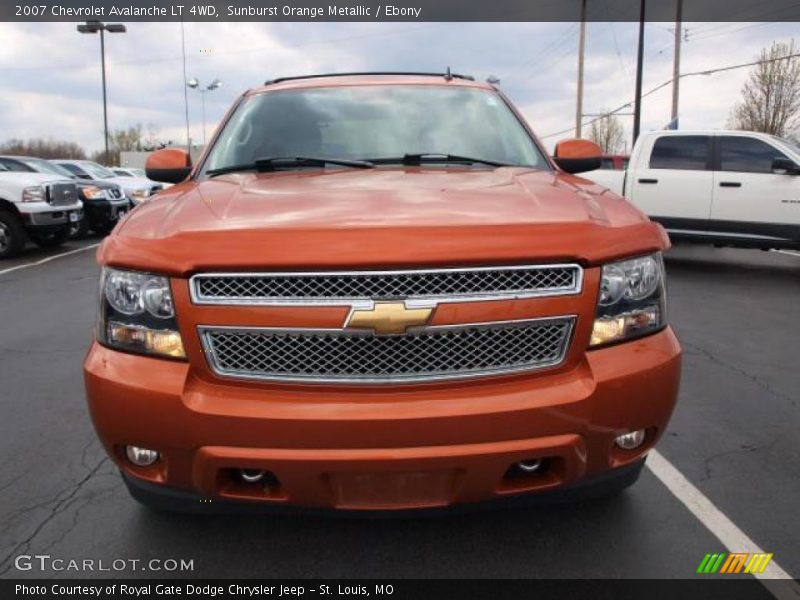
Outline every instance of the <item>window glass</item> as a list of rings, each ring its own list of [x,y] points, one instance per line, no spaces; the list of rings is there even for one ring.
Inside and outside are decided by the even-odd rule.
[[[658,138],[655,142],[649,163],[650,169],[702,170],[706,170],[708,166],[709,146],[709,136],[666,136]]]
[[[0,159],[0,166],[4,167],[4,170],[8,171],[17,172],[29,172],[29,170],[22,164],[15,160]]]
[[[727,171],[753,173],[772,173],[771,165],[775,158],[786,158],[785,154],[773,146],[763,141],[753,138],[733,136],[721,136],[719,140],[720,148],[720,171]]]
[[[499,95],[487,90],[456,86],[416,85],[376,85],[372,86],[338,86],[259,94],[245,99],[224,129],[210,154],[205,168],[212,169],[250,163],[261,157],[307,156],[358,159],[379,159],[402,158],[404,154],[424,153],[453,154],[517,165],[545,168],[550,167],[520,122]]]
[[[87,161],[80,164],[93,178],[98,179],[112,178],[116,176],[114,174],[111,170],[104,167],[97,163]]]
[[[79,177],[84,177],[88,175],[82,169],[75,165],[70,163],[58,163],[58,164]]]

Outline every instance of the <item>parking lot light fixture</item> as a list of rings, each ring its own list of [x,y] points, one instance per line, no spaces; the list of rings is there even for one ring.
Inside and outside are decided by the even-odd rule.
[[[206,146],[206,129],[205,106],[205,95],[207,92],[215,90],[222,87],[223,83],[220,79],[216,78],[206,86],[202,86],[200,82],[197,78],[193,77],[186,82],[187,87],[198,91],[201,95],[201,96],[203,131],[203,145]]]
[[[106,74],[105,59],[105,51],[104,34],[107,30],[110,33],[125,33],[126,29],[125,25],[118,23],[107,24],[100,21],[92,20],[77,26],[77,32],[84,34],[91,34],[100,33],[101,49],[102,82],[103,104],[105,162],[108,162],[109,152],[109,139],[107,109]]]

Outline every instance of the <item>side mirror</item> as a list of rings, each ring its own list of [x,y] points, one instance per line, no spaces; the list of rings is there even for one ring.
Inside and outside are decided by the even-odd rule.
[[[786,158],[775,158],[772,163],[771,169],[774,174],[781,174],[796,175],[800,174],[800,167],[790,159]]]
[[[580,173],[601,168],[601,161],[602,151],[600,147],[592,141],[580,139],[570,139],[559,142],[555,147],[554,160],[557,165],[564,171],[571,174]]]
[[[191,171],[192,167],[191,159],[189,155],[185,150],[178,148],[165,148],[154,152],[147,158],[145,171],[147,178],[156,181],[170,183],[178,183],[187,178]]]

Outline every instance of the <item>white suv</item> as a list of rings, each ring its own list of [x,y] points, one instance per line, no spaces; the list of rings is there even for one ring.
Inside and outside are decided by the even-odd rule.
[[[11,257],[19,253],[24,248],[27,238],[43,248],[60,246],[68,237],[71,223],[77,223],[82,217],[82,206],[75,183],[69,180],[54,175],[24,172],[11,172],[0,166],[0,259]]]

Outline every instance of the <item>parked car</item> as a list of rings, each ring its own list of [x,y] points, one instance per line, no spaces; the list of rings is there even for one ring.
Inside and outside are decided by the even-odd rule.
[[[90,182],[79,179],[68,170],[50,161],[38,158],[22,156],[0,156],[0,164],[10,171],[21,172],[36,172],[54,175],[74,180],[78,191],[79,197],[83,204],[83,217],[80,221],[71,224],[70,237],[81,237],[92,231],[102,234],[106,234],[115,226],[118,221],[129,209],[129,201],[120,185],[104,180],[97,180]]]
[[[777,248],[800,248],[800,149],[794,142],[765,134],[742,131],[655,131],[641,135],[632,152],[630,164],[625,172],[595,171],[583,175],[624,196],[666,228],[673,240],[677,240],[766,249]]]
[[[110,169],[115,173],[115,175],[122,177],[129,177],[146,178],[146,174],[144,170],[137,168],[132,168],[114,167]]]
[[[59,247],[68,238],[70,223],[78,223],[82,217],[82,206],[75,183],[61,176],[28,172],[12,172],[0,164],[0,259],[13,257],[22,251],[28,239],[43,248]]]
[[[124,190],[133,207],[146,201],[154,194],[163,189],[163,184],[144,178],[122,177],[115,175],[113,171],[95,162],[86,160],[58,160],[52,161],[65,168],[81,179],[95,181],[109,181],[120,185]]]
[[[279,79],[245,93],[236,102],[202,162],[194,166],[184,149],[162,149],[148,157],[148,177],[177,184],[130,214],[103,242],[97,254],[102,267],[100,318],[84,368],[89,409],[99,436],[135,498],[154,507],[215,511],[240,506],[292,505],[345,510],[424,509],[531,494],[594,495],[622,488],[635,482],[647,454],[664,432],[677,397],[681,351],[666,316],[662,252],[670,244],[663,229],[619,197],[571,173],[598,168],[600,147],[580,139],[561,142],[552,161],[509,100],[493,85],[450,75],[373,74]]]

